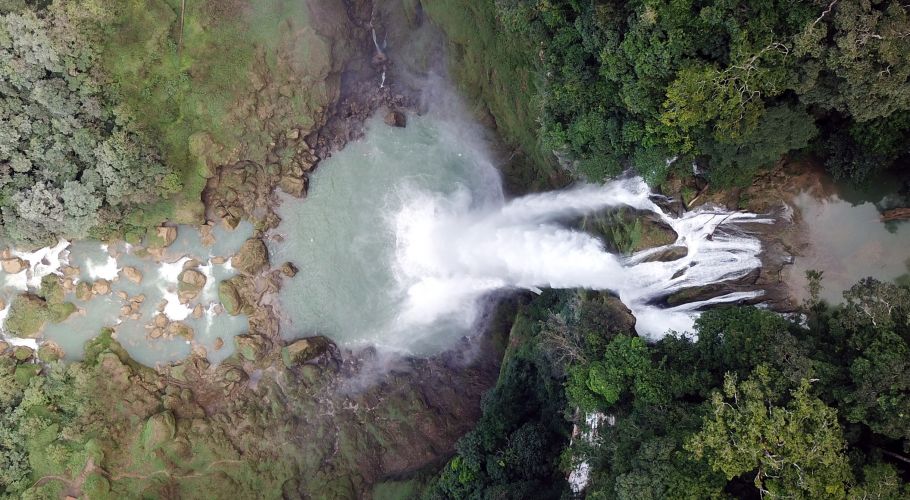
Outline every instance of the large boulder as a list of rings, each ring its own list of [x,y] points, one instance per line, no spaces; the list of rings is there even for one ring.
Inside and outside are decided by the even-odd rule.
[[[323,354],[330,348],[331,344],[329,340],[322,336],[316,336],[297,340],[282,348],[281,354],[283,363],[289,368],[300,365]]]
[[[46,341],[39,346],[38,355],[39,360],[45,363],[50,363],[62,359],[64,356],[64,351],[60,345],[51,341]]]
[[[105,279],[97,279],[92,285],[92,293],[96,295],[108,295],[111,291],[111,285],[109,281]]]
[[[143,276],[142,272],[136,268],[131,266],[124,266],[121,271],[125,278],[134,283],[139,284],[142,282]]]
[[[176,240],[177,234],[177,228],[172,226],[160,226],[155,228],[151,228],[148,234],[147,243],[150,248],[164,248],[169,246]]]
[[[91,283],[85,281],[81,281],[75,285],[75,294],[77,299],[83,301],[87,301],[92,299],[93,295],[92,290],[93,288]]]
[[[238,335],[234,338],[237,351],[241,357],[249,361],[257,361],[261,359],[265,353],[268,347],[268,340],[263,336],[256,334],[245,334]]]
[[[220,282],[218,289],[219,299],[226,312],[232,316],[240,314],[245,304],[236,285],[234,280],[231,279]]]
[[[245,274],[253,274],[257,273],[269,265],[269,257],[268,250],[265,244],[261,239],[255,238],[250,238],[244,242],[237,254],[232,258],[231,263],[232,267]]]
[[[178,276],[178,294],[180,299],[185,302],[193,299],[201,292],[205,285],[207,280],[206,276],[198,270],[192,269],[184,269]]]
[[[18,257],[13,257],[0,260],[0,266],[5,273],[11,274],[15,274],[19,273],[23,271],[28,267],[26,261]]]
[[[279,188],[286,193],[297,198],[301,198],[307,193],[307,178],[289,175],[283,175],[279,182]]]

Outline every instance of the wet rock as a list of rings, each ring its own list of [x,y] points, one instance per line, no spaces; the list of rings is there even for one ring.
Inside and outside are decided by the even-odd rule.
[[[214,225],[210,222],[199,227],[200,233],[200,241],[203,246],[212,246],[215,242],[215,238],[213,233]]]
[[[154,317],[153,322],[154,326],[157,327],[161,328],[166,327],[169,321],[167,317],[168,316],[162,315],[164,314],[159,314]]]
[[[183,263],[182,269],[185,270],[199,267],[200,263],[201,264],[199,260],[195,259],[189,259]]]
[[[406,115],[398,110],[393,110],[388,112],[385,116],[384,120],[386,124],[393,127],[397,127],[402,128],[406,127]]]
[[[165,331],[169,336],[173,337],[178,336],[191,341],[194,337],[194,332],[193,328],[181,322],[175,321],[170,323],[169,323]]]
[[[241,313],[244,303],[236,286],[233,280],[224,280],[219,285],[219,299],[225,310],[230,315],[235,316]]]
[[[222,256],[215,256],[210,259],[210,263],[216,265],[223,265],[226,261],[227,263],[227,258]]]
[[[132,303],[141,304],[145,301],[146,297],[145,295],[141,293],[131,298],[130,300]]]
[[[668,262],[681,259],[688,254],[688,248],[684,246],[670,246],[649,256],[642,261],[645,262]]]
[[[269,265],[269,256],[267,248],[263,241],[257,238],[250,238],[244,242],[237,254],[232,258],[231,263],[234,268],[243,273],[248,274],[255,274]]]
[[[320,336],[297,340],[282,348],[281,353],[283,363],[288,368],[302,364],[323,354],[330,348],[331,344],[327,338]]]
[[[177,234],[177,228],[172,226],[161,226],[154,228],[154,232],[149,239],[148,246],[152,248],[164,248],[169,246],[176,240]]]
[[[120,308],[120,315],[123,317],[129,316],[132,312],[132,308],[127,305],[125,305]]]
[[[79,278],[80,274],[80,270],[78,267],[70,266],[65,266],[60,270],[65,278],[69,278],[75,280]]]
[[[178,276],[178,295],[181,301],[185,302],[194,299],[203,289],[207,280],[204,274],[194,269],[184,269]]]
[[[129,297],[127,292],[125,291],[121,290],[116,292],[116,296],[121,300],[127,301]]]
[[[85,301],[89,301],[92,297],[92,284],[88,282],[82,281],[77,284],[75,288],[75,294],[78,300]]]
[[[19,273],[23,271],[27,268],[27,263],[22,259],[18,257],[12,257],[0,260],[0,266],[5,273],[11,274],[15,274]]]
[[[220,337],[215,337],[213,345],[215,350],[218,351],[222,349],[224,345],[224,340]]]
[[[6,306],[6,301],[2,298],[0,298],[0,310],[4,309]]]
[[[105,279],[97,279],[92,285],[92,293],[96,295],[108,295],[111,291],[111,286],[109,281]]]
[[[237,352],[248,361],[256,361],[261,359],[269,344],[266,338],[257,334],[245,334],[234,337]]]
[[[280,268],[280,272],[287,277],[295,277],[299,270],[293,263],[289,262],[285,262]]]
[[[5,353],[10,346],[11,345],[7,342],[0,340],[0,354],[1,354]]]
[[[193,318],[198,319],[202,318],[204,315],[205,311],[204,307],[200,304],[197,304],[194,308],[192,314]]]
[[[69,293],[73,291],[75,287],[75,284],[72,278],[66,278],[62,279],[61,284],[62,288],[65,293]]]
[[[143,278],[143,274],[136,268],[132,266],[124,266],[121,271],[124,277],[130,281],[137,284],[141,283]]]
[[[64,356],[64,351],[60,345],[51,341],[46,341],[39,346],[38,353],[37,352],[39,360],[45,363],[50,363],[62,359]]]
[[[149,333],[149,337],[153,339],[157,339],[163,336],[164,332],[165,331],[161,328],[152,328]]]
[[[307,192],[307,177],[300,177],[289,175],[281,176],[279,183],[279,188],[286,193],[297,198],[302,198]]]

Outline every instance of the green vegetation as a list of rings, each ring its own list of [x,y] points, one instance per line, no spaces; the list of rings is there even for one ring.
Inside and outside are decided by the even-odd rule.
[[[713,186],[746,185],[758,170],[771,165],[790,150],[808,150],[823,156],[834,176],[862,182],[908,153],[907,138],[910,133],[909,38],[910,14],[897,0],[877,0],[861,2],[764,1],[745,4],[717,1],[578,2],[573,0],[517,0],[473,2],[427,1],[429,13],[460,46],[453,57],[456,74],[467,87],[480,90],[504,134],[539,156],[554,152],[588,178],[596,181],[633,166],[653,184],[659,184],[675,169],[687,176],[693,160],[698,162]],[[508,118],[514,109],[521,109],[524,118],[518,131]],[[539,141],[527,138],[539,122]],[[511,84],[496,85],[502,78],[512,78]]]
[[[650,346],[634,335],[620,305],[600,294],[550,293],[534,300],[519,316],[521,348],[506,359],[535,360],[537,382],[523,385],[541,392],[561,381],[565,388],[565,399],[527,397],[522,413],[560,415],[586,429],[585,416],[602,415],[593,442],[576,435],[558,463],[564,477],[583,460],[591,466],[591,480],[585,492],[589,498],[723,498],[735,497],[838,498],[898,498],[910,493],[900,476],[906,473],[906,451],[910,443],[910,378],[910,289],[866,279],[844,294],[848,302],[834,309],[814,301],[807,306],[808,326],[803,326],[771,312],[750,307],[730,307],[706,311],[697,322],[697,340],[671,335]],[[518,426],[485,415],[477,429],[459,444],[459,453],[444,469],[429,496],[451,498],[499,496],[497,492],[518,491],[516,483],[492,480],[478,472],[492,469],[465,465],[491,463],[504,447],[470,448],[478,433],[505,436]],[[485,399],[485,408],[511,408],[505,388],[510,385],[510,363],[505,364],[499,385]],[[541,434],[549,440],[533,449],[551,449],[566,445],[564,433]],[[568,490],[562,481],[556,490],[539,489],[536,498],[558,498]],[[555,476],[553,468],[528,469],[539,482]],[[551,454],[541,456],[539,465],[551,463]],[[551,407],[556,399],[566,406],[561,410]]]
[[[0,16],[0,76],[4,82],[0,108],[3,131],[0,135],[0,206],[5,234],[14,241],[37,245],[51,243],[59,236],[84,237],[91,231],[97,236],[114,226],[138,206],[172,194],[181,188],[172,171],[163,164],[132,123],[131,115],[123,110],[95,75],[97,54],[77,30],[71,29],[65,14],[55,9],[47,11],[41,17],[28,9]]]

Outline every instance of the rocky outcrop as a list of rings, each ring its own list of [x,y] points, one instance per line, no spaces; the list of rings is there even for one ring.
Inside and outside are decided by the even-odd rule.
[[[282,348],[281,353],[282,361],[288,368],[300,365],[317,357],[325,353],[331,347],[331,342],[326,338],[322,336],[317,336],[297,340]]]
[[[75,285],[75,294],[77,299],[83,301],[88,301],[93,297],[92,286],[90,282],[82,281]]]
[[[258,238],[250,238],[243,243],[239,251],[231,260],[232,267],[245,274],[255,274],[269,266],[269,257],[268,250],[264,242]]]

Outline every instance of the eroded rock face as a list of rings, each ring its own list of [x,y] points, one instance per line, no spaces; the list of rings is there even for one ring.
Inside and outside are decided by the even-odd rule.
[[[0,267],[5,273],[12,274],[17,274],[23,271],[27,268],[27,263],[22,259],[18,257],[13,257],[0,260]]]
[[[268,250],[265,244],[261,239],[255,238],[250,238],[244,242],[237,254],[231,260],[232,267],[245,274],[255,274],[267,267],[269,264],[269,257]]]

